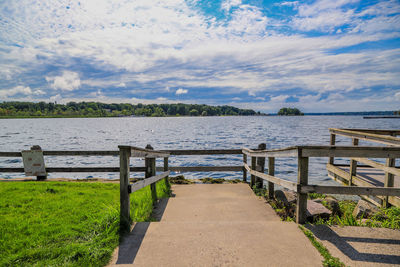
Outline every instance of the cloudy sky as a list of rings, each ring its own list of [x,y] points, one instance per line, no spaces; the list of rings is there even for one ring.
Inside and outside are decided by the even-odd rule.
[[[267,112],[275,112],[282,106],[298,107],[306,112],[363,111],[400,109],[400,1],[323,0],[307,1],[226,0],[222,1],[178,0],[119,0],[93,0],[71,1],[49,0],[0,0],[0,101],[22,100],[35,101],[56,101],[60,103],[71,101],[87,101],[145,103],[195,103],[217,105],[225,104]]]

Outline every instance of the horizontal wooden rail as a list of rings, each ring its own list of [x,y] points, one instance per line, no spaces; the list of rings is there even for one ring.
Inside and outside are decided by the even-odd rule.
[[[243,170],[243,166],[169,166],[168,169],[173,172],[216,172],[214,171],[228,172],[232,171],[233,172],[241,171]],[[162,167],[158,167],[156,168],[158,171],[162,171],[163,169]]]
[[[328,176],[339,182],[347,181],[348,184],[349,178],[349,173],[331,164],[327,164],[327,166]],[[375,186],[375,185],[368,181],[360,177],[360,176],[356,175],[352,176],[352,183],[360,187],[368,187]],[[400,206],[400,198],[391,196],[389,196],[389,203],[394,204],[392,205]],[[363,197],[367,199],[373,203],[378,206],[382,205],[381,204],[375,200],[366,196]],[[382,198],[378,196],[378,198],[382,199]]]
[[[392,174],[395,175],[400,176],[400,169],[399,169],[395,167],[389,167],[375,161],[363,158],[354,158],[355,161],[361,162],[370,166],[374,168],[379,169]],[[357,167],[362,167],[358,165]]]
[[[218,149],[214,150],[157,150],[162,154],[158,157],[167,156],[166,154],[173,155],[213,155],[242,154],[242,149]],[[118,156],[120,151],[116,150],[117,151],[43,151],[43,156]],[[0,152],[0,157],[22,157],[21,152]],[[141,148],[140,148],[142,150],[146,150]],[[139,151],[142,152],[144,151]]]
[[[43,155],[46,156],[117,156],[119,155],[119,151],[43,151]],[[22,157],[21,152],[0,152],[0,157]]]
[[[296,146],[282,149],[256,151],[245,148],[242,150],[244,154],[254,157],[277,157],[275,158],[284,157],[349,157],[372,158],[396,158],[400,157],[400,147],[382,147],[360,146]]]
[[[159,150],[166,153],[168,153],[171,155],[212,155],[231,154],[242,154],[242,149],[219,149],[215,150]]]
[[[367,129],[349,128],[344,128],[339,130],[343,130],[352,131],[363,132],[375,134],[386,135],[400,135],[400,130],[396,130],[378,129]]]
[[[371,158],[396,158],[400,157],[400,147],[382,147],[360,146],[300,146],[297,148],[301,149],[301,156],[304,157],[348,157]]]
[[[400,146],[400,138],[399,138],[392,136],[386,136],[381,134],[371,133],[361,131],[349,130],[342,129],[330,128],[330,133],[333,134],[355,138],[362,140],[370,141],[383,144],[390,145]]]
[[[311,185],[306,186],[301,186],[300,189],[301,193],[310,193],[333,194],[357,195],[361,195],[382,196],[400,196],[400,188],[375,187],[371,187],[349,186],[333,186]]]
[[[153,176],[145,179],[141,180],[129,185],[130,189],[129,190],[130,193],[132,193],[143,188],[160,180],[166,177],[170,174],[170,171],[166,171],[158,175]]]
[[[298,147],[288,147],[286,148],[281,149],[265,150],[260,150],[260,151],[248,149],[249,148],[244,148],[242,149],[242,153],[248,155],[246,156],[255,157],[277,157],[275,158],[284,157],[297,157],[298,155]]]
[[[141,148],[133,146],[121,146],[121,145],[117,147],[120,149],[126,149],[130,150],[130,157],[139,157],[148,158],[165,157],[169,157],[169,153],[164,152],[160,151],[153,150],[151,149]]]
[[[262,179],[279,185],[290,190],[297,192],[297,183],[285,180],[281,178],[256,171],[251,169],[249,165],[248,164],[244,164],[245,169],[251,174],[257,177]]]
[[[46,167],[46,172],[49,173],[54,172],[54,173],[58,172],[63,173],[87,172],[119,172],[121,168],[117,167]],[[0,168],[0,173],[24,173],[24,168]],[[145,171],[145,167],[130,167],[130,171],[135,172],[143,172]]]

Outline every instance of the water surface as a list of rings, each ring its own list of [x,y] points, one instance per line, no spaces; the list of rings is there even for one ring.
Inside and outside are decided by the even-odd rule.
[[[400,120],[390,119],[383,119],[365,120],[360,116],[313,116],[291,117],[237,117],[233,117],[177,117],[155,118],[130,117],[118,118],[72,118],[12,119],[0,120],[0,151],[19,151],[28,149],[33,145],[40,145],[43,150],[118,150],[118,145],[130,145],[144,147],[149,143],[156,149],[227,149],[247,147],[254,148],[260,143],[266,143],[268,148],[281,148],[297,145],[329,145],[329,128],[400,129]],[[50,167],[97,166],[119,166],[118,157],[106,157],[95,156],[91,157],[45,157],[46,166]],[[242,161],[241,155],[216,155],[214,156],[175,156],[170,158],[170,166],[221,165],[240,165]],[[325,171],[326,158],[315,159],[310,160],[310,183],[333,184]],[[295,159],[277,159],[276,175],[294,181],[296,180],[297,165]],[[51,173],[48,178],[63,177],[83,178],[88,177],[119,178],[118,173]],[[243,177],[241,172],[184,173],[186,178],[199,178],[207,176],[216,178],[221,177],[233,179]],[[0,158],[0,167],[22,167],[22,162],[20,158]],[[337,137],[337,145],[350,145],[350,139],[343,137]],[[23,177],[23,174],[1,173],[0,177],[7,178]],[[130,161],[135,166],[143,166],[144,162],[140,159]],[[368,143],[360,142],[360,146]]]

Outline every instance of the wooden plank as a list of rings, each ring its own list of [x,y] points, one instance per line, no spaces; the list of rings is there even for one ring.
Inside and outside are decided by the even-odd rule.
[[[296,218],[296,222],[299,224],[303,224],[306,222],[307,200],[307,193],[302,193],[297,191],[297,199]],[[303,151],[299,150],[298,163],[298,184],[301,186],[306,186],[308,183],[308,172],[309,158],[300,156],[302,152]]]
[[[256,160],[256,170],[262,173],[264,173],[265,169],[265,157],[257,157]],[[256,187],[260,189],[263,188],[263,180],[256,176],[255,185]],[[260,143],[257,149],[260,150],[265,150],[266,148],[266,144],[264,143]]]
[[[268,157],[268,175],[270,176],[274,176],[275,174],[275,158],[271,157]],[[269,199],[273,199],[274,197],[274,183],[270,181],[268,181],[268,197]]]
[[[330,136],[330,146],[334,146],[336,143],[336,135],[331,133]],[[334,164],[334,157],[330,157],[328,163],[333,164]]]
[[[264,180],[268,181],[286,188],[292,190],[296,192],[297,190],[297,183],[285,180],[286,179],[278,178],[278,177],[263,173],[253,170],[250,169],[250,173]]]
[[[349,186],[333,186],[311,185],[305,186],[300,186],[301,193],[310,193],[333,194],[356,195],[386,196],[384,195],[393,196],[400,196],[400,188],[371,187]]]
[[[130,212],[129,179],[130,153],[130,149],[124,148],[120,148],[119,155],[120,153],[120,225],[121,229],[129,229],[130,221]]]
[[[355,131],[359,132],[363,132],[375,134],[384,135],[400,135],[400,130],[381,129],[368,129],[350,128],[342,128],[344,129],[339,129],[342,130]]]
[[[348,172],[345,171],[333,165],[329,164],[327,164],[328,176],[335,180],[337,182],[339,177],[339,182],[347,181],[348,183]],[[375,186],[367,181],[366,181],[357,176],[353,176],[353,183],[356,185],[363,187],[368,187]],[[391,196],[389,196],[389,203],[398,207],[400,207],[400,198]],[[373,203],[377,206],[381,206],[381,203],[379,203],[375,200],[365,195],[362,196],[362,197]],[[376,198],[383,199],[382,197],[378,196]]]
[[[169,166],[169,170],[173,172],[236,172],[243,171],[243,167],[241,166]],[[159,171],[163,171],[163,167],[157,167],[156,170]]]
[[[253,156],[251,158],[251,170],[254,170],[255,172],[256,168],[256,158],[257,157]],[[250,179],[251,177],[250,182],[250,186],[252,189],[255,184],[255,175],[251,172],[250,173],[251,175]]]
[[[352,183],[352,177],[355,176],[356,176],[357,172],[357,161],[356,161],[352,158],[350,162],[350,166],[349,179],[349,184],[351,187]],[[352,141],[353,146],[358,146],[359,140],[355,138],[353,138]]]
[[[249,165],[248,164],[244,164],[243,166],[250,174],[251,170],[251,169]]]
[[[166,172],[169,170],[169,159],[168,157],[164,157],[164,162],[163,171]],[[166,177],[165,178],[165,182],[168,189],[169,190],[171,186],[169,182],[168,176]]]
[[[250,150],[246,148],[245,147],[242,151],[249,156],[254,157],[297,157],[298,153],[297,152],[298,147],[286,147],[288,148],[278,149],[266,150],[260,151]]]
[[[117,156],[119,155],[119,151],[43,151],[44,156]]]
[[[383,147],[361,146],[354,147],[352,146],[299,146],[298,148],[302,150],[301,156],[306,157],[346,157],[375,158],[386,158],[391,157],[396,158],[400,157],[400,147]]]
[[[145,160],[145,165],[146,169],[145,174],[145,179],[148,178],[152,177],[156,175],[156,165],[155,158],[153,157],[146,157]],[[150,186],[151,194],[153,203],[156,203],[157,199],[157,196],[156,187],[155,183],[151,183]],[[145,148],[147,150],[146,152],[154,150],[152,146],[149,143]]]
[[[146,186],[156,182],[168,176],[169,176],[171,171],[166,171],[168,172],[164,172],[158,175],[153,176],[136,182],[135,183],[130,185],[131,191],[132,193],[145,187]]]
[[[243,181],[246,182],[247,182],[247,171],[244,167],[243,169]],[[247,155],[245,154],[243,154],[243,164],[247,164]]]
[[[89,172],[120,172],[120,168],[118,167],[46,167],[46,172],[49,173],[70,173]],[[0,168],[0,173],[19,173],[24,172],[24,168]],[[130,167],[130,171],[133,172],[143,172],[145,171],[145,167]]]
[[[0,150],[0,157],[22,157],[21,152],[1,152]]]
[[[333,128],[329,128],[330,132],[339,135],[351,137],[374,142],[383,144],[399,146],[400,144],[400,138],[395,137],[393,136],[389,136],[371,133],[358,131],[350,130],[339,129]]]
[[[388,172],[385,172],[385,176],[384,187],[393,187],[394,185],[394,175]],[[386,166],[389,167],[394,167],[395,165],[395,158],[387,158],[386,161]],[[385,196],[383,200],[382,206],[386,208],[389,207],[389,201],[388,196]]]
[[[168,153],[171,155],[214,155],[233,154],[242,154],[242,149],[216,149],[214,150],[159,150],[162,152]]]
[[[393,166],[394,167],[389,167],[375,161],[363,158],[353,158],[356,160],[367,165],[384,171],[390,173],[394,175],[400,176],[400,169]],[[363,166],[358,166],[361,167]]]

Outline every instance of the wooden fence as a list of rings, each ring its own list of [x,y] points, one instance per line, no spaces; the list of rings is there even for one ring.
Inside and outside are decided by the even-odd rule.
[[[259,179],[264,180],[268,182],[269,198],[273,198],[274,183],[293,191],[297,192],[297,202],[296,219],[297,223],[305,223],[306,219],[307,201],[307,193],[314,193],[356,195],[391,196],[400,196],[400,188],[361,186],[334,186],[312,185],[308,185],[309,161],[309,157],[326,157],[331,158],[335,157],[352,158],[400,158],[400,147],[374,147],[334,146],[296,146],[282,149],[256,151],[245,148],[242,150],[244,155],[244,167],[251,175],[251,180],[250,184],[253,186],[263,186]],[[288,158],[293,157],[298,158],[298,163],[297,182],[293,182],[274,176],[275,166],[275,158]],[[257,166],[257,158],[268,159],[268,174],[261,172],[262,168]],[[247,157],[251,157],[251,165],[247,165]],[[394,168],[389,171],[398,171],[398,169]]]
[[[381,196],[390,199],[394,196],[400,196],[400,188],[363,186],[332,186],[308,185],[309,157],[329,157],[328,172],[333,164],[334,157],[352,158],[363,163],[380,167],[388,173],[398,175],[400,170],[394,166],[381,166],[371,162],[366,158],[385,158],[394,159],[400,157],[400,147],[392,145],[395,139],[379,140],[374,136],[375,132],[365,132],[357,137],[367,139],[372,138],[381,142],[393,142],[388,147],[334,146],[335,136],[331,137],[331,146],[298,146],[281,149],[265,150],[265,144],[260,144],[257,149],[246,149],[196,150],[153,150],[150,146],[146,149],[130,146],[119,146],[119,151],[43,151],[43,156],[119,156],[120,162],[120,167],[46,167],[46,172],[120,172],[121,224],[130,222],[129,213],[129,194],[150,184],[153,199],[156,198],[155,183],[160,180],[167,178],[172,171],[179,172],[235,171],[243,171],[243,180],[247,182],[247,173],[251,174],[250,185],[258,187],[263,186],[263,180],[268,181],[269,198],[273,198],[274,183],[298,193],[296,219],[298,223],[304,223],[306,218],[307,200],[307,193],[320,193],[335,194]],[[225,155],[232,154],[243,155],[243,165],[237,166],[168,166],[169,156],[190,155]],[[298,161],[298,178],[296,183],[275,176],[275,158],[284,158],[287,157],[295,157]],[[145,178],[130,185],[129,178],[130,172],[145,172]],[[139,157],[145,159],[145,167],[130,167],[130,157]],[[0,157],[21,157],[21,152],[0,152]],[[0,172],[24,172],[24,168],[0,168]],[[164,158],[164,166],[156,167],[156,158]],[[247,163],[250,156],[251,166]],[[265,173],[266,162],[267,160],[267,173]],[[338,134],[337,128],[333,134]],[[395,131],[396,136],[400,131]],[[157,171],[163,172],[157,175]],[[346,134],[347,129],[342,132]]]
[[[395,163],[395,158],[387,156],[386,159],[386,165],[364,157],[355,157],[351,158],[349,166],[344,166],[339,164],[335,164],[334,157],[330,157],[327,166],[329,176],[337,181],[346,185],[371,186],[382,180],[384,187],[394,187],[394,180],[395,176],[400,176],[400,169],[396,168]],[[396,136],[400,135],[400,130],[380,130],[358,129],[342,129],[330,128],[330,145],[336,145],[336,135],[351,138],[353,146],[358,146],[360,140],[387,145],[393,147],[400,147],[400,138],[396,137]],[[379,206],[387,207],[391,204],[400,207],[400,198],[391,196],[379,196],[375,197],[367,196],[362,197]],[[378,170],[383,171],[382,175],[376,175],[372,178],[370,174],[368,176],[362,175],[362,171],[371,173],[371,170]],[[359,175],[357,170],[361,170]],[[370,156],[370,158],[375,158],[374,156]],[[359,163],[365,164],[360,166]]]

